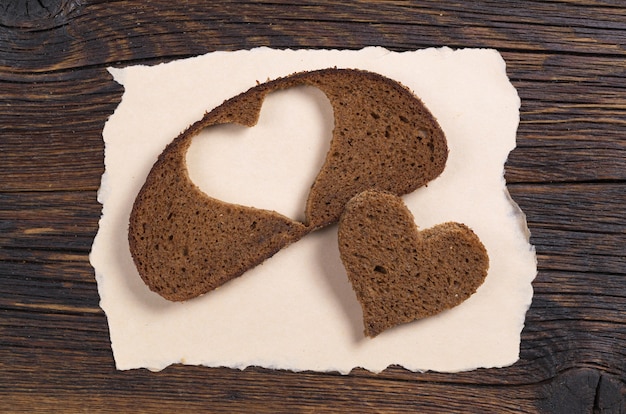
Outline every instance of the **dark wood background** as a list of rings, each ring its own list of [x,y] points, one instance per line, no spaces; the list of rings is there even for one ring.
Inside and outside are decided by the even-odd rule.
[[[625,413],[626,406],[626,3],[620,0],[577,0],[508,2],[376,1],[180,1],[0,0],[0,412],[189,412],[501,412]],[[268,46],[278,48],[358,48],[375,44],[399,51],[435,46],[498,48],[506,59],[508,74],[523,100],[517,146],[505,167],[510,192],[526,213],[538,255],[539,274],[534,283],[535,293],[522,335],[521,360],[511,367],[456,374],[412,373],[393,366],[377,376],[359,369],[347,376],[329,373],[295,373],[254,368],[241,371],[176,365],[156,374],[145,370],[115,371],[105,316],[98,305],[99,298],[88,256],[102,210],[95,197],[103,170],[102,126],[120,101],[123,90],[105,70],[109,66],[158,63],[213,51]]]

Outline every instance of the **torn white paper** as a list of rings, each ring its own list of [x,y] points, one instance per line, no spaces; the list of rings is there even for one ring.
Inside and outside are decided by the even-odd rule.
[[[157,371],[175,363],[242,368],[252,365],[276,369],[350,372],[355,366],[378,372],[395,363],[413,371],[430,370],[449,372],[510,365],[519,358],[520,335],[532,296],[532,281],[536,274],[536,260],[523,213],[508,195],[503,176],[505,160],[515,145],[520,99],[507,77],[503,59],[495,50],[453,50],[446,48],[397,53],[376,46],[357,51],[253,49],[249,51],[219,52],[151,67],[139,66],[109,70],[125,90],[121,103],[104,127],[105,169],[99,196],[104,209],[90,258],[96,273],[102,308],[108,319],[113,354],[118,369],[146,368]],[[361,310],[340,262],[335,225],[308,235],[235,280],[199,298],[182,303],[169,302],[149,290],[140,279],[130,256],[127,238],[128,219],[134,199],[161,150],[185,128],[224,101],[264,81],[300,71],[331,67],[358,68],[377,72],[398,81],[413,90],[437,118],[447,137],[450,154],[444,173],[426,187],[404,197],[420,229],[447,221],[464,222],[476,232],[489,252],[491,266],[485,282],[472,297],[459,306],[434,317],[393,328],[372,339],[363,336]],[[195,138],[187,156],[189,175],[200,188],[215,198],[278,211],[294,219],[302,219],[307,191],[324,158],[332,128],[332,110],[324,95],[312,88],[297,88],[270,94],[262,109],[260,123],[251,129],[229,125],[210,128]],[[289,131],[290,141],[281,139]]]

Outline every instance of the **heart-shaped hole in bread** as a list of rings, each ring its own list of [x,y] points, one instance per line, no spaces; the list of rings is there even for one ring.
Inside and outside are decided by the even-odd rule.
[[[334,123],[332,107],[323,92],[312,86],[300,86],[270,93],[265,99],[256,125],[252,128],[236,124],[217,125],[202,131],[193,140],[187,152],[187,167],[191,180],[206,194],[225,202],[276,211],[296,221],[305,222],[304,211],[310,188],[321,168],[329,148]]]
[[[399,196],[374,190],[361,193],[349,201],[339,223],[339,246],[341,258],[363,312],[364,332],[367,336],[374,337],[389,328],[437,314],[460,304],[472,295],[484,281],[489,265],[487,251],[476,234],[464,224],[453,222],[444,223],[421,231],[417,228],[412,215]]]

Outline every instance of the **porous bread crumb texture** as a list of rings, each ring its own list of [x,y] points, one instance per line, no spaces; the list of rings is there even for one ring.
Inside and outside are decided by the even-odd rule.
[[[428,317],[457,306],[473,294],[486,278],[489,265],[487,251],[476,234],[463,223],[447,222],[422,231],[418,230],[413,217],[399,196],[379,191],[365,191],[349,201],[339,223],[338,239],[341,258],[363,312],[364,332],[367,336],[373,337],[394,326]]]
[[[242,274],[309,232],[337,221],[349,199],[367,189],[381,189],[401,195],[412,191],[438,176],[444,169],[448,153],[446,139],[436,120],[418,98],[401,84],[377,74],[360,70],[326,69],[321,71],[302,72],[262,84],[224,102],[190,127],[166,147],[151,170],[134,203],[129,222],[129,241],[131,254],[140,275],[149,288],[169,300],[182,301],[201,295]],[[251,127],[256,124],[264,98],[269,92],[301,85],[316,86],[326,94],[333,109],[334,127],[329,150],[323,165],[311,188],[305,208],[305,223],[294,221],[276,212],[222,202],[204,193],[190,180],[187,170],[185,156],[193,137],[204,128],[225,123],[236,123]]]

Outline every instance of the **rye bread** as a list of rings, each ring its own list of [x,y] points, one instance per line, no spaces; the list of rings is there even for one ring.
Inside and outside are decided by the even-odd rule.
[[[362,309],[365,335],[373,337],[391,327],[437,314],[460,304],[472,295],[485,279],[489,265],[488,253],[477,235],[466,225],[454,222],[447,222],[422,231],[418,230],[411,213],[400,198],[393,194],[370,190],[358,195],[348,202],[339,223],[338,239],[341,258]]]
[[[131,255],[141,277],[148,287],[167,299],[175,301],[187,300],[212,290],[258,264],[311,231],[337,221],[348,199],[364,190],[374,188],[402,194],[412,191],[438,176],[444,169],[448,152],[446,139],[436,120],[420,100],[401,84],[377,74],[359,70],[325,69],[317,71],[298,73],[258,85],[218,106],[172,141],[158,157],[134,203],[129,220],[129,242]],[[264,98],[270,92],[300,85],[316,86],[326,94],[334,111],[334,128],[329,151],[324,164],[313,184],[305,208],[305,223],[294,221],[276,212],[222,202],[202,192],[189,178],[185,158],[193,137],[204,128],[219,124],[236,123],[250,127],[256,125]]]

